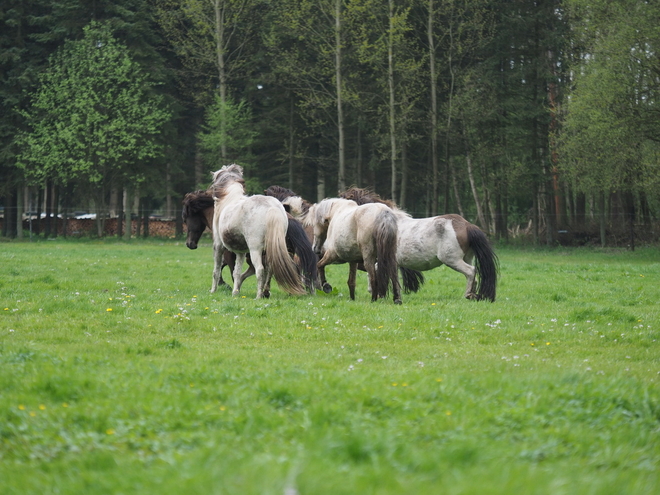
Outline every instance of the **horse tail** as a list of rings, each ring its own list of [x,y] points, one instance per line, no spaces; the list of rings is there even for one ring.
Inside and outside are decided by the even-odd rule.
[[[403,282],[403,285],[405,293],[417,292],[425,282],[424,276],[421,272],[403,267],[399,267]]]
[[[386,297],[389,290],[389,282],[391,281],[394,286],[399,284],[397,272],[397,266],[396,257],[398,234],[397,220],[392,211],[390,209],[381,211],[378,215],[374,232],[374,238],[376,242],[377,263],[376,274],[376,288],[372,287],[372,300],[374,297]],[[399,291],[395,290],[395,294]]]
[[[467,223],[467,231],[468,243],[474,254],[475,261],[474,265],[476,270],[478,281],[476,292],[478,300],[486,299],[494,302],[496,295],[496,288],[499,269],[499,260],[492,248],[488,239],[485,233],[475,225]]]
[[[302,285],[297,267],[289,255],[286,244],[286,231],[281,228],[280,218],[281,212],[277,209],[273,208],[268,211],[266,219],[266,230],[264,246],[266,263],[278,284],[283,290],[292,295],[304,295],[305,291]]]
[[[289,246],[294,254],[298,257],[298,263],[302,272],[305,281],[305,285],[311,293],[313,290],[313,285],[318,277],[318,271],[317,267],[318,259],[313,251],[311,243],[301,223],[290,215],[288,218],[288,227],[286,235],[287,246]]]

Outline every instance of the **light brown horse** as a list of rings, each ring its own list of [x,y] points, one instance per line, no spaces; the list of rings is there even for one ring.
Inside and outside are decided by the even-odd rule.
[[[287,210],[297,218],[303,219],[308,213],[313,204],[307,201],[291,190],[277,185],[272,185],[264,191],[264,194],[275,197],[281,201]],[[402,277],[404,293],[417,292],[424,282],[424,278],[421,272],[403,267],[399,265],[399,271]],[[356,280],[357,270],[366,271],[363,263],[351,262],[349,265],[349,274],[347,283],[350,297],[353,301],[355,297]],[[331,292],[332,288],[325,278],[325,267],[319,267],[319,275],[324,292]],[[382,203],[391,207],[395,205],[385,200],[371,198],[370,202],[366,200],[359,204],[369,203]],[[314,232],[310,227],[306,227],[306,232],[313,243]]]

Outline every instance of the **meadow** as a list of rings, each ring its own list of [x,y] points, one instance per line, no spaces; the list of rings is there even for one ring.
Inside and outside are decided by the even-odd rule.
[[[346,288],[347,265],[330,267],[329,280],[337,290],[332,294],[292,298],[275,287],[269,300],[255,300],[254,277],[245,282],[240,298],[226,291],[210,294],[212,263],[208,239],[195,252],[174,241],[62,240],[0,244],[0,494],[202,493],[207,494],[643,494],[660,493],[660,250],[536,249],[496,247],[502,269],[496,303],[463,300],[464,277],[444,267],[426,273],[426,283],[419,293],[406,295],[400,307],[385,299],[371,304],[364,274],[359,275],[357,301],[350,301]]]

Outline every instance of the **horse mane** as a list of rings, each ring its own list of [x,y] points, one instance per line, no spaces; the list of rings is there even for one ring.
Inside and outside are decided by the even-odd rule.
[[[183,208],[182,215],[184,222],[188,216],[196,214],[214,206],[214,200],[212,195],[210,192],[203,190],[199,190],[187,193],[184,197],[183,202]]]
[[[298,196],[298,194],[291,190],[287,188],[277,185],[271,185],[264,191],[264,195],[274,197],[280,201],[282,201],[287,198],[295,196]]]
[[[230,165],[226,165],[216,172],[212,173],[212,183],[209,189],[214,199],[222,199],[227,193],[227,188],[233,184],[240,184],[243,194],[245,190],[245,181],[243,177],[243,168],[235,163]]]
[[[290,209],[293,204],[292,199],[299,199],[299,207],[300,211],[298,213],[301,217],[305,217],[307,214],[312,204],[302,198],[295,192],[287,188],[277,185],[270,185],[264,192],[265,195],[274,197],[284,204],[286,209],[287,205]]]
[[[353,186],[342,193],[340,193],[338,197],[355,201],[359,205],[374,203],[384,204],[393,209],[397,207],[395,202],[391,200],[384,200],[376,193],[367,189]]]

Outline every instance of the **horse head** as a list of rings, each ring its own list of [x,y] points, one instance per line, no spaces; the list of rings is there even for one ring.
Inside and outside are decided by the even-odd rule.
[[[214,201],[212,195],[205,191],[197,191],[186,194],[183,201],[182,218],[187,230],[186,246],[190,249],[196,249],[200,238],[207,227],[211,228],[208,219],[214,206]]]

